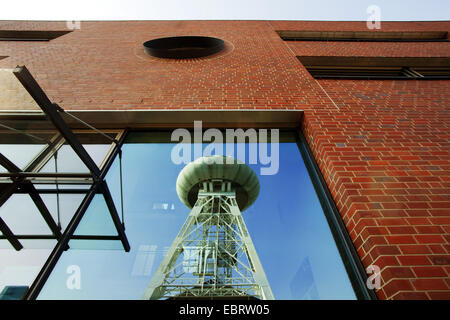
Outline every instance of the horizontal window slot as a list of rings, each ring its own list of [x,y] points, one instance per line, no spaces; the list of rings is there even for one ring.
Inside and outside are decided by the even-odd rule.
[[[297,57],[314,78],[356,79],[450,79],[450,59],[437,57],[415,58],[357,57],[336,57],[319,56],[315,57]]]
[[[414,31],[404,32],[365,31],[307,31],[285,30],[276,31],[282,39],[286,41],[357,41],[390,42],[409,42],[448,41],[448,31],[428,31],[418,32]]]
[[[57,38],[71,32],[70,30],[55,31],[35,30],[0,30],[0,41],[49,41]]]

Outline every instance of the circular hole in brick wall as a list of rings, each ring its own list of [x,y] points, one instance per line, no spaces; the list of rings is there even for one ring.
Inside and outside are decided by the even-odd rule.
[[[225,44],[223,40],[217,38],[201,36],[181,36],[175,37],[160,38],[147,41],[143,44],[145,53],[158,58],[181,59],[197,58],[211,55],[221,51],[225,48]]]

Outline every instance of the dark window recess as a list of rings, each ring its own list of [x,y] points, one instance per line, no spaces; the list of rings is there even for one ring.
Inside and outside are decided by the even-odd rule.
[[[71,32],[71,30],[55,31],[30,30],[0,30],[0,41],[49,41],[57,38]]]
[[[382,42],[436,42],[449,41],[447,31],[422,31],[418,32],[414,31],[406,32],[394,32],[372,31],[307,31],[285,30],[276,31],[282,39],[286,41],[359,41]]]
[[[450,58],[433,57],[417,58],[377,57],[337,57],[321,56],[313,57],[309,56],[297,57],[314,78],[320,79],[324,78],[339,79],[450,79]]]
[[[197,36],[182,36],[178,37],[159,38],[147,41],[143,44],[145,52],[152,56],[160,58],[181,59],[205,57],[221,51],[225,48],[225,44],[223,40],[211,37]]]
[[[0,56],[0,60],[7,58],[7,56]]]

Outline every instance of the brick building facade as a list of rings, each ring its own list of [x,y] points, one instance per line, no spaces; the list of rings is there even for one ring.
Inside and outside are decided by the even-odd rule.
[[[81,22],[80,28],[48,42],[22,41],[0,41],[0,68],[13,68],[17,65],[26,65],[53,102],[70,111],[80,110],[215,109],[304,109],[301,127],[364,266],[377,265],[382,269],[382,288],[376,291],[379,299],[450,299],[450,185],[449,126],[450,80],[414,80],[314,79],[299,60],[298,56],[341,57],[450,58],[450,42],[360,41],[284,41],[276,31],[367,32],[366,22],[286,21],[122,21],[118,22]],[[226,50],[211,57],[182,60],[169,60],[150,57],[143,52],[142,43],[148,40],[175,35],[202,35],[216,37],[225,40]],[[381,30],[372,32],[410,32],[449,31],[450,21],[436,22],[382,22]],[[33,22],[1,21],[0,30],[67,30],[64,22]],[[21,112],[37,108],[23,103]]]

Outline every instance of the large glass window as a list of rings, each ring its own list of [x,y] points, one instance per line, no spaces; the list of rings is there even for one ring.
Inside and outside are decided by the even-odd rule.
[[[141,299],[157,269],[191,210],[179,200],[176,190],[177,176],[186,164],[174,164],[172,152],[177,142],[170,142],[170,132],[133,132],[128,134],[122,149],[122,198],[120,183],[120,162],[117,158],[106,176],[117,209],[123,206],[125,230],[131,246],[130,252],[124,252],[118,240],[97,241],[78,239],[69,241],[70,249],[64,252],[39,295],[39,299]],[[260,183],[260,192],[254,204],[241,213],[245,222],[274,295],[276,299],[356,299],[355,294],[318,198],[299,150],[295,137],[288,133],[281,135],[278,154],[277,173],[268,175],[260,173],[269,165],[262,162],[250,163],[249,151],[257,145],[253,143],[234,143],[228,146],[237,155],[240,148],[246,151],[245,161],[257,175]],[[115,235],[116,233],[106,206],[102,197],[95,197],[74,234],[88,234]],[[192,160],[196,158],[195,148],[199,145],[190,144]],[[277,152],[269,147],[269,154]],[[208,148],[208,144],[203,144],[202,149]],[[77,285],[73,285],[75,276]]]

